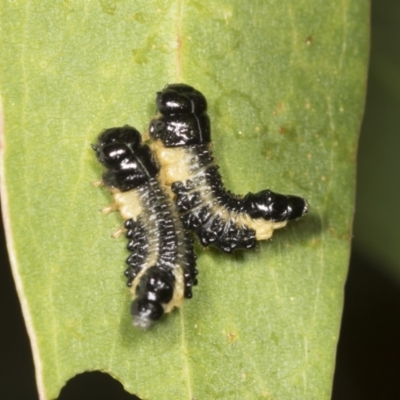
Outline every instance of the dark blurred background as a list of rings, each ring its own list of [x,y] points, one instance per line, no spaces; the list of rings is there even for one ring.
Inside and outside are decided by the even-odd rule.
[[[400,223],[400,0],[374,0],[372,4],[372,22],[371,55],[366,108],[359,145],[357,196],[353,246],[348,280],[346,286],[344,312],[338,351],[333,393],[333,400],[355,400],[400,399],[400,237],[396,231]],[[0,234],[0,317],[1,325],[0,358],[0,397],[6,400],[37,399],[32,358],[29,344],[8,262],[2,228]],[[83,374],[71,380],[61,393],[60,400],[81,400],[136,399],[124,391],[119,383],[107,375],[99,373]]]

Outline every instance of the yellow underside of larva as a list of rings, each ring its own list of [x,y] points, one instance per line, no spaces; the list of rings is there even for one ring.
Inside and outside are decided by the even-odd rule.
[[[160,183],[164,186],[170,187],[173,182],[182,181],[184,184],[188,179],[192,179],[203,174],[205,170],[208,166],[204,167],[196,166],[197,160],[196,155],[191,148],[183,147],[167,148],[158,140],[152,143],[151,147],[157,159],[162,167],[159,177]],[[215,216],[220,215],[225,221],[232,220],[237,226],[242,227],[246,226],[256,232],[256,240],[268,240],[272,235],[274,230],[284,227],[288,221],[279,222],[267,221],[261,218],[255,219],[246,214],[230,211],[220,205],[215,205],[211,189],[204,179],[201,184],[194,189],[194,191],[201,191],[203,198],[202,206],[209,205]]]
[[[141,278],[149,268],[156,265],[159,257],[160,242],[161,238],[157,226],[157,215],[153,214],[145,209],[142,198],[143,194],[138,189],[134,189],[124,192],[122,192],[116,189],[112,189],[115,205],[113,208],[119,209],[121,215],[124,220],[132,219],[136,221],[140,218],[146,222],[146,233],[149,245],[148,256],[142,265],[142,269],[133,281],[130,290],[133,300],[136,296],[135,292],[138,284]],[[180,307],[184,297],[184,284],[183,269],[178,263],[172,266],[175,278],[174,287],[174,293],[173,297],[169,303],[162,303],[165,313],[169,312],[175,307]]]

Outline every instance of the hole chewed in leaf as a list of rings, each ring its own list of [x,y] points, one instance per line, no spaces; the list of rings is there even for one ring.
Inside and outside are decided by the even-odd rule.
[[[70,379],[62,389],[58,398],[58,400],[70,400],[74,399],[97,400],[107,400],[111,399],[116,400],[141,400],[140,398],[125,391],[122,384],[108,374],[97,371],[92,371],[79,374]]]

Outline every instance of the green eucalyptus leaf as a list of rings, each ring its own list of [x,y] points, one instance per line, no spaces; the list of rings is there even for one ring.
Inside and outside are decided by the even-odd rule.
[[[237,1],[62,1],[5,1],[0,11],[1,42],[2,150],[2,203],[10,258],[34,354],[38,388],[41,399],[54,399],[70,377],[86,370],[103,370],[121,381],[127,390],[144,399],[329,399],[350,244],[353,212],[357,137],[363,109],[368,47],[368,2],[257,1],[249,3]],[[102,171],[90,146],[102,129],[130,123],[144,133],[154,112],[155,92],[176,81],[191,84],[207,96],[213,131],[214,149],[227,189],[243,194],[269,188],[277,192],[302,195],[310,201],[310,215],[277,232],[271,241],[261,243],[256,250],[229,255],[197,246],[199,279],[193,298],[146,332],[133,328],[129,314],[130,295],[123,276],[126,239],[109,237],[122,223],[119,213],[103,216],[99,210],[112,201],[110,194],[89,184],[99,179]]]

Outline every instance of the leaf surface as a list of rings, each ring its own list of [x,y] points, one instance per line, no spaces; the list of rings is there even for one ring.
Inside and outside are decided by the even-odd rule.
[[[246,2],[234,1],[141,1],[55,2],[5,1],[0,12],[1,41],[2,151],[2,203],[12,267],[33,348],[39,393],[42,399],[55,399],[66,381],[79,372],[101,369],[122,381],[126,389],[144,399],[329,399],[350,244],[354,197],[356,143],[364,103],[368,40],[368,4],[363,2],[343,2],[280,1]],[[102,172],[90,146],[103,128],[129,124],[144,132],[154,112],[155,92],[173,82],[185,82],[201,90],[208,99],[215,153],[227,188],[238,194],[269,188],[277,192],[302,195],[308,199],[312,210],[307,217],[274,234],[273,240],[260,244],[256,250],[229,256],[215,250],[198,248],[199,285],[194,289],[194,297],[147,332],[132,328],[129,313],[130,296],[124,281],[125,238],[113,239],[109,236],[122,223],[118,214],[104,216],[98,211],[112,200],[108,192],[90,186]]]

